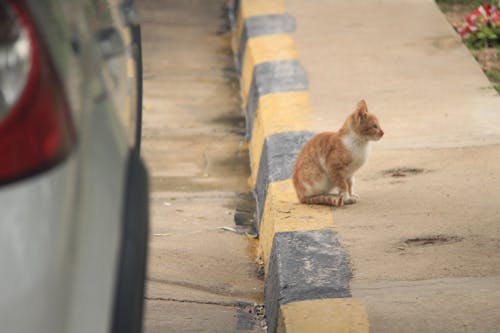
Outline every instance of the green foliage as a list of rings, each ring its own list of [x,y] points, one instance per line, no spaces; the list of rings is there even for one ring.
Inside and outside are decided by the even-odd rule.
[[[500,24],[493,25],[495,26],[486,25],[479,28],[476,32],[472,34],[467,38],[465,42],[468,47],[472,49],[480,49],[488,47],[493,47],[500,48]]]
[[[490,80],[492,82],[497,85],[500,85],[500,72],[498,71],[486,71],[486,74]]]
[[[494,71],[489,71],[486,73],[490,80],[491,80],[496,82],[500,84],[500,72]]]
[[[500,93],[500,72],[498,71],[486,71],[486,74],[489,79],[493,84],[493,87],[498,91],[496,92]]]

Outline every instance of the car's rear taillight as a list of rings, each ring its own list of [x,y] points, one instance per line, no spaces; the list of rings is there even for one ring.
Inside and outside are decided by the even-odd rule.
[[[0,0],[0,183],[10,182],[49,168],[67,156],[75,142],[75,134],[63,88],[60,81],[37,33],[33,22],[28,12],[17,0]]]

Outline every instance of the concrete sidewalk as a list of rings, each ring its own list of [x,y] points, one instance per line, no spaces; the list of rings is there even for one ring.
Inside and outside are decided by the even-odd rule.
[[[361,300],[367,308],[371,332],[495,332],[500,326],[500,206],[500,99],[479,67],[432,0],[392,0],[366,1],[317,0],[313,3],[300,0],[286,0],[287,12],[296,18],[297,30],[292,36],[297,44],[299,58],[307,72],[309,79],[314,131],[337,130],[360,98],[367,99],[368,109],[378,115],[386,135],[376,144],[371,157],[357,175],[357,191],[362,198],[358,204],[333,211],[339,240],[350,256],[353,273],[351,288],[353,296]]]
[[[252,212],[252,200],[247,183],[248,171],[248,150],[244,142],[244,120],[240,112],[226,20],[223,15],[224,0],[207,0],[198,3],[182,0],[145,0],[138,3],[141,12],[144,62],[144,107],[142,152],[150,171],[152,189],[150,205],[151,219],[151,235],[149,246],[144,333],[196,332],[263,332],[261,310],[263,283],[257,272],[252,251],[254,242],[244,235],[245,227]]]

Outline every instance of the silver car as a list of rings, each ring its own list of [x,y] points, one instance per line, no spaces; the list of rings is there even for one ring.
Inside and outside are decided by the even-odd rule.
[[[148,221],[147,172],[139,155],[142,84],[140,29],[133,3],[129,0],[0,0],[0,333],[115,332],[141,332]]]

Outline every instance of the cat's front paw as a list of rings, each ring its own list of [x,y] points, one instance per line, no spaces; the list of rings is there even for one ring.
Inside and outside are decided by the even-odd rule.
[[[358,202],[359,198],[360,197],[356,198],[355,196],[352,196],[344,198],[344,204],[347,205],[354,204]]]

